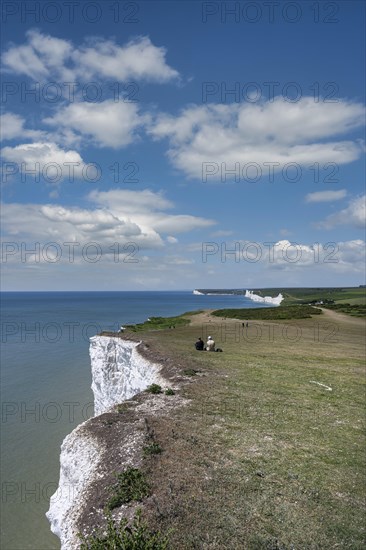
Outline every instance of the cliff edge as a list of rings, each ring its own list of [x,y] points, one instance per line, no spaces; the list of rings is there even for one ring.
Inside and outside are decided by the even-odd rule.
[[[60,538],[62,550],[77,549],[80,545],[79,532],[88,534],[96,527],[104,526],[104,506],[109,494],[110,488],[115,482],[115,472],[129,466],[138,467],[141,460],[146,428],[142,412],[157,406],[152,395],[140,393],[153,383],[166,387],[169,375],[164,376],[163,365],[148,358],[148,348],[141,342],[137,342],[116,336],[96,336],[90,339],[90,352],[92,376],[92,386],[95,404],[95,416],[81,424],[66,437],[61,446],[59,487],[50,500],[50,507],[46,515],[50,523],[52,532]],[[170,407],[176,405],[179,398],[166,398],[162,394],[159,407],[166,414]],[[122,508],[118,510],[119,515],[129,515],[127,510]],[[139,397],[128,402],[134,395]]]

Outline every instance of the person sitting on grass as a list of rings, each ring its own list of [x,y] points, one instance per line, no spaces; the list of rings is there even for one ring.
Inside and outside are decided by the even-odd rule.
[[[204,350],[204,344],[203,340],[199,337],[196,343],[195,342],[195,346],[196,350]]]
[[[208,338],[206,346],[206,350],[209,351],[215,351],[215,342],[210,335]]]

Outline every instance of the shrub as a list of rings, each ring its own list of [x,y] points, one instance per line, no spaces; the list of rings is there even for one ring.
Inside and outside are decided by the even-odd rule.
[[[168,547],[168,540],[159,533],[150,532],[145,524],[141,521],[141,511],[137,510],[136,515],[130,528],[126,519],[122,518],[119,524],[115,523],[109,514],[107,517],[107,528],[106,533],[96,532],[87,538],[83,535],[79,535],[81,542],[80,550],[166,550]]]
[[[162,393],[162,389],[160,385],[156,384],[151,384],[151,385],[147,387],[146,392],[152,393],[153,394],[157,394]]]
[[[229,309],[224,309],[213,311],[212,315],[223,318],[232,318],[242,320],[279,320],[300,319],[309,318],[313,315],[318,315],[322,314],[321,309],[313,307],[309,305],[292,305],[290,306],[269,307],[263,308]]]
[[[190,369],[185,369],[183,372],[184,375],[189,376],[195,376],[198,371],[192,368],[188,368]]]
[[[165,391],[165,395],[172,396],[170,395],[175,395],[175,391],[173,389],[169,388]]]
[[[154,442],[154,443],[148,445],[144,447],[143,451],[145,456],[160,454],[162,451],[162,450],[161,446],[157,443]]]
[[[117,475],[117,483],[112,488],[113,493],[107,504],[108,509],[111,510],[123,504],[133,501],[140,501],[150,493],[150,489],[144,475],[140,470],[131,467],[122,472]]]

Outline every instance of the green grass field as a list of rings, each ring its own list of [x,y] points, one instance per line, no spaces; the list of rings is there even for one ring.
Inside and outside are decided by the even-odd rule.
[[[212,312],[212,315],[223,318],[233,318],[243,320],[269,320],[292,319],[302,319],[309,318],[313,315],[321,315],[321,309],[306,305],[292,305],[294,306],[289,306],[261,308],[226,309],[217,310]]]
[[[244,328],[240,319],[221,318],[202,313],[190,317],[191,324],[176,324],[176,329],[142,331],[138,334],[151,348],[172,358],[184,382],[176,394],[188,400],[185,407],[178,407],[167,415],[146,414],[162,452],[150,459],[147,475],[153,494],[144,504],[144,515],[152,529],[169,534],[170,549],[195,549],[304,550],[362,549],[365,542],[365,320],[338,315],[336,311],[325,312],[303,319],[254,319]],[[211,333],[224,353],[196,352],[193,345],[198,336],[205,338]],[[187,367],[196,369],[196,376],[183,375]],[[165,398],[160,394],[154,397],[157,401]]]
[[[133,332],[139,332],[149,330],[159,330],[170,329],[175,328],[179,326],[183,326],[189,323],[188,319],[181,315],[182,316],[170,317],[166,318],[162,317],[152,317],[147,321],[140,323],[132,325],[126,325],[126,330]]]
[[[352,300],[356,303],[359,303],[365,300],[365,288],[356,287],[350,288],[344,287],[346,288],[306,288],[284,289],[283,294],[285,299],[283,303],[285,305],[292,303],[308,303],[314,301],[322,301],[331,300],[335,302]]]
[[[319,309],[311,306],[318,305],[344,313],[356,317],[366,317],[366,303],[365,288],[303,288],[287,289],[274,288],[268,289],[254,290],[255,293],[262,296],[277,296],[280,292],[285,298],[279,307],[268,308],[242,309],[224,309],[213,312],[213,315],[220,317],[230,317],[244,320],[259,319],[267,320],[286,319],[299,319],[322,313]]]

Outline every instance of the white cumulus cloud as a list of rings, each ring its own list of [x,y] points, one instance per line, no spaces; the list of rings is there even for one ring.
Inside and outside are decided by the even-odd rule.
[[[135,220],[141,227],[146,229],[152,226],[157,232],[169,235],[187,232],[197,229],[211,226],[216,222],[206,218],[183,214],[167,214],[166,209],[173,208],[173,204],[160,193],[154,193],[149,190],[138,191],[122,190],[111,190],[106,192],[94,191],[89,194],[89,200],[101,207],[107,208],[117,216],[128,216]]]
[[[57,128],[61,127],[70,132],[73,138],[75,133],[80,135],[87,139],[91,137],[98,146],[108,146],[114,148],[124,147],[130,143],[135,139],[137,129],[146,123],[148,119],[146,115],[140,116],[138,112],[138,107],[135,103],[117,102],[111,99],[98,103],[73,103],[60,109],[54,116],[44,119],[44,122]]]
[[[11,113],[6,113],[2,115],[1,114],[0,119],[1,139],[5,141],[10,140],[17,138],[29,138],[36,139],[42,137],[44,134],[44,132],[37,130],[29,130],[24,127],[25,122],[24,118],[17,114]]]
[[[64,206],[59,204],[22,204],[16,203],[2,204],[4,239],[15,243],[25,242],[30,250],[36,241],[42,244],[52,242],[65,249],[65,243],[75,243],[75,251],[80,254],[83,246],[89,243],[95,243],[111,258],[115,252],[117,243],[121,250],[127,243],[134,243],[139,249],[154,250],[178,242],[176,238],[171,236],[171,232],[187,232],[214,224],[211,220],[183,214],[167,214],[166,210],[173,208],[173,204],[159,193],[155,193],[149,190],[137,191],[112,190],[112,191],[90,193],[88,197],[89,207]]]
[[[165,82],[178,78],[180,74],[166,63],[166,48],[155,46],[147,36],[139,36],[122,46],[109,39],[86,39],[82,45],[76,46],[70,41],[50,36],[42,33],[37,30],[29,30],[27,34],[27,40],[25,44],[19,45],[11,44],[1,57],[6,70],[19,74],[24,74],[34,80],[44,80],[52,78],[62,79],[66,81],[88,80],[96,78],[114,79],[119,82],[124,82],[128,79],[134,79],[158,82]]]
[[[303,243],[285,239],[270,243],[255,243],[243,240],[237,248],[236,261],[244,261],[253,264],[257,263],[269,270],[292,272],[299,272],[304,269],[319,270],[329,270],[333,271],[363,273],[365,264],[365,242],[361,240],[353,240],[341,242]],[[230,250],[234,250],[234,242],[226,247]]]
[[[189,106],[182,111],[180,115],[159,114],[149,128],[149,133],[156,139],[168,138],[170,145],[169,156],[174,165],[186,173],[189,177],[201,179],[204,167],[208,163],[212,163],[213,179],[219,179],[222,174],[221,165],[232,170],[237,162],[240,170],[248,163],[257,163],[267,173],[266,163],[277,163],[273,169],[280,170],[289,163],[296,163],[301,165],[332,162],[341,164],[354,161],[361,155],[362,147],[359,142],[338,140],[337,137],[363,125],[364,107],[360,104],[343,100],[336,103],[314,102],[313,98],[304,97],[296,103],[288,103],[280,96],[269,102],[242,104]],[[206,180],[210,181],[211,175]]]
[[[82,178],[85,164],[79,153],[73,150],[65,150],[61,148],[56,144],[51,142],[36,142],[32,143],[21,144],[13,147],[7,146],[3,148],[1,152],[4,160],[17,164],[19,171],[31,175],[33,171],[38,177],[41,173],[47,182],[57,183],[61,180],[67,178],[72,182],[74,178]]]
[[[161,82],[165,82],[177,78],[180,74],[168,65],[165,60],[167,50],[163,47],[157,47],[153,45],[149,37],[139,37],[129,42],[124,46],[120,46],[111,40],[97,40],[91,45],[85,45],[75,50],[72,57],[79,73],[85,78],[89,79],[97,75],[122,81],[128,79],[147,80]]]
[[[366,195],[364,195],[351,200],[348,206],[344,209],[340,211],[330,215],[323,221],[316,224],[321,228],[330,229],[338,225],[349,225],[354,226],[360,228],[365,228],[366,216]]]

